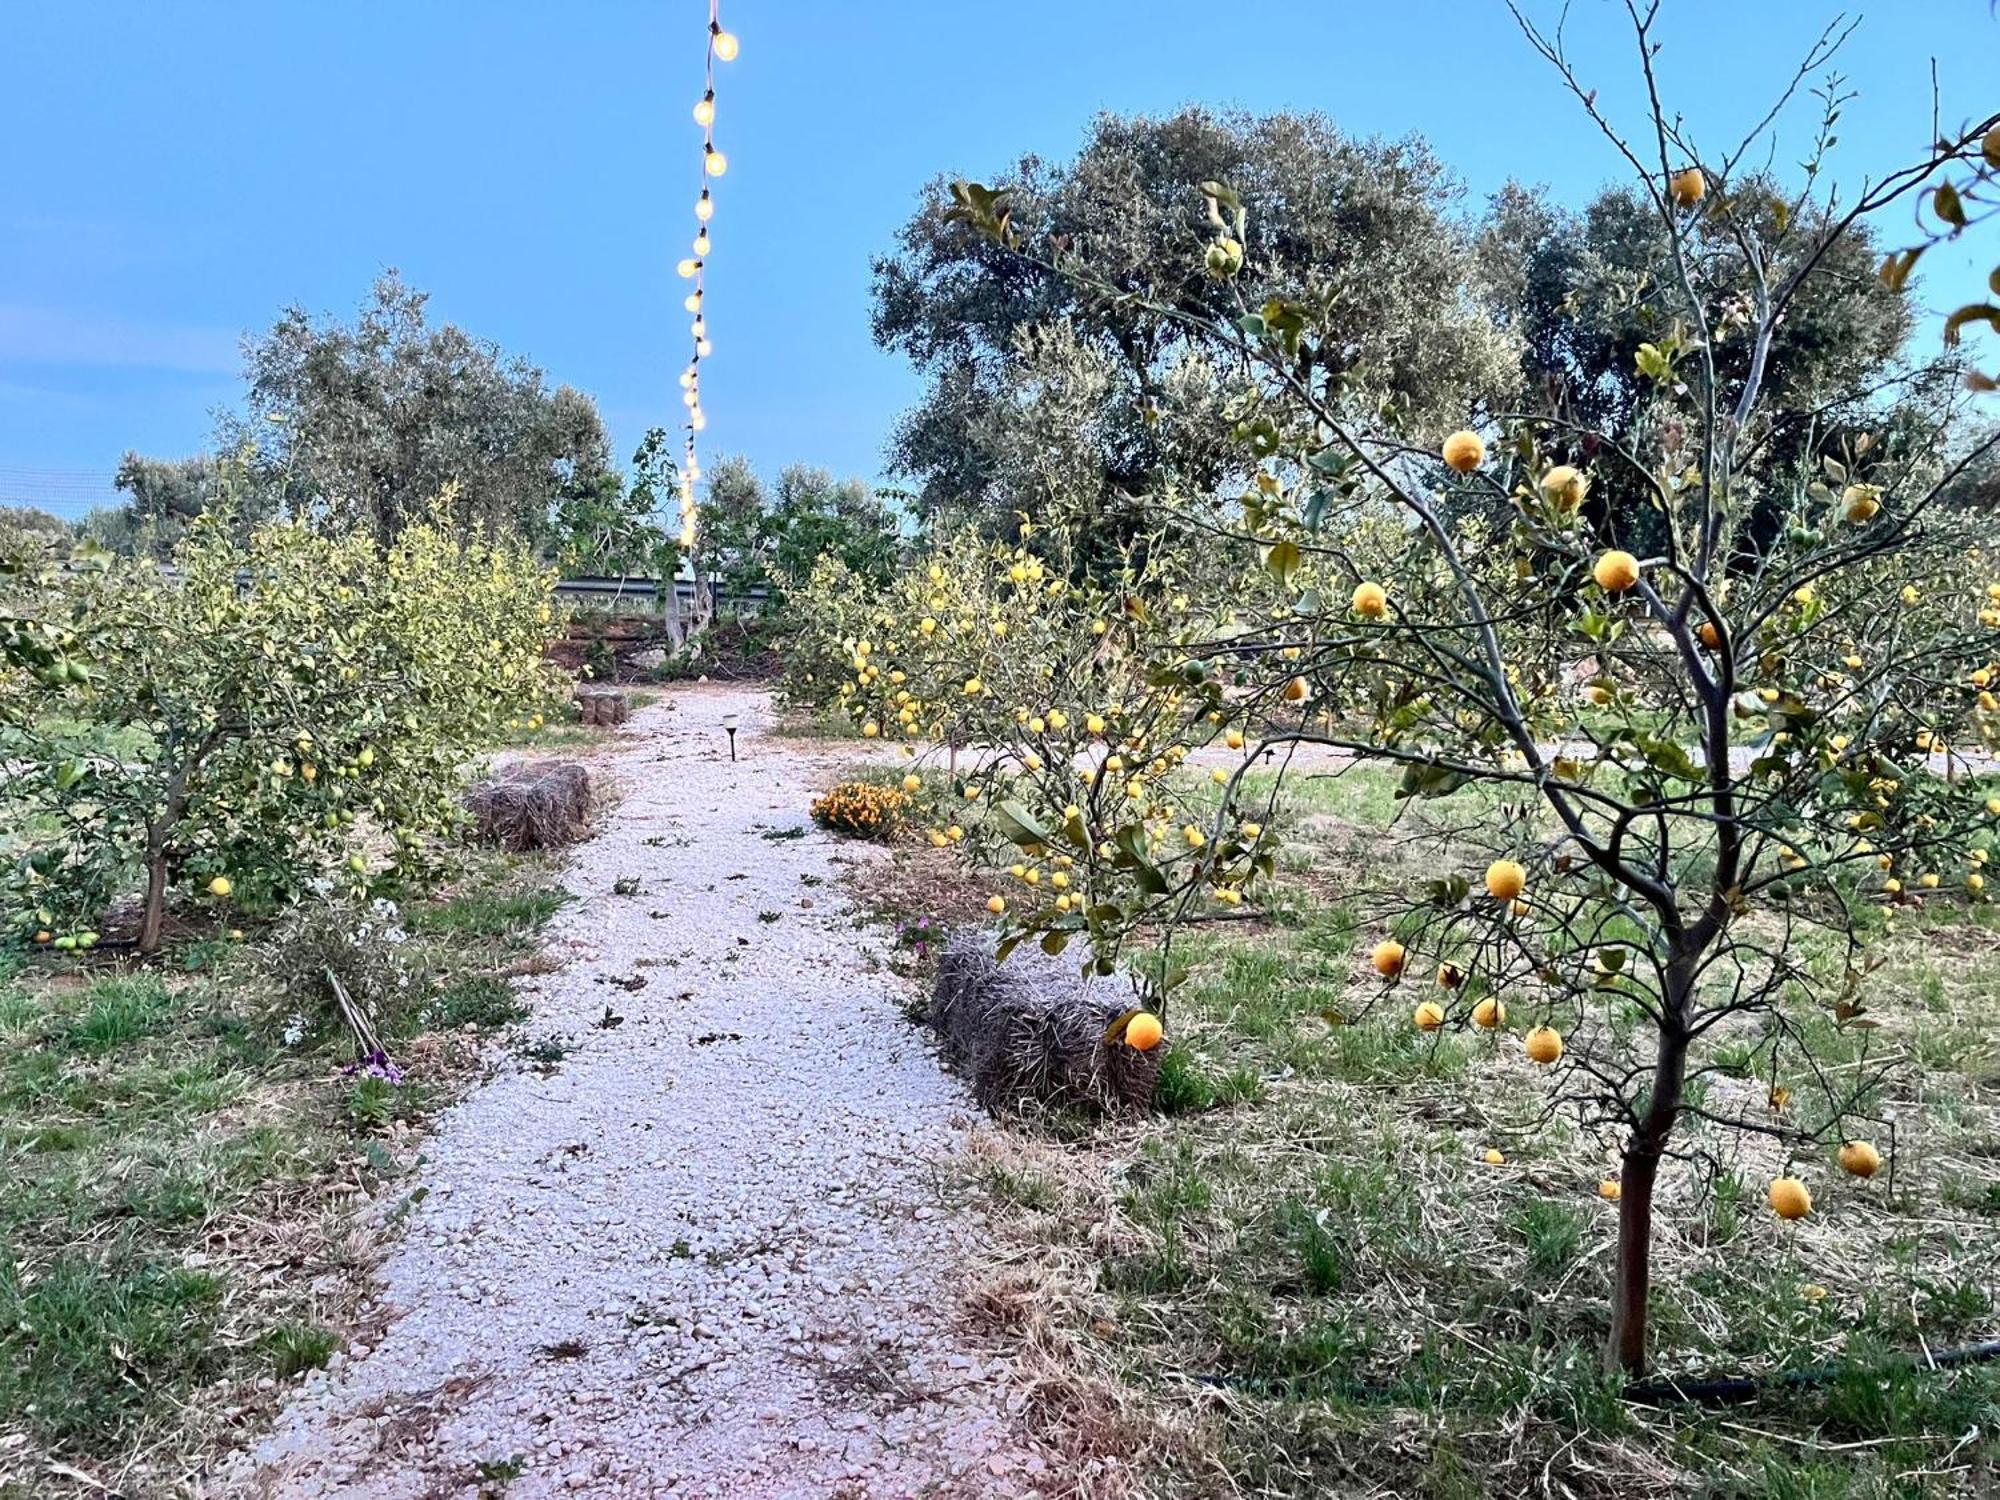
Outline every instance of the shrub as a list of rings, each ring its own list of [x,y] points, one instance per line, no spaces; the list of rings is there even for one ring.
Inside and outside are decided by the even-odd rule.
[[[820,825],[833,831],[865,838],[887,838],[893,831],[905,802],[903,794],[891,788],[870,783],[849,781],[838,784],[811,804],[811,816]]]

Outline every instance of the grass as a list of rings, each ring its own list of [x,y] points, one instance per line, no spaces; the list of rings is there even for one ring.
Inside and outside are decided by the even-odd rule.
[[[347,1228],[354,1185],[381,1192],[414,1162],[415,1137],[382,1137],[388,1123],[420,1117],[466,1080],[468,1054],[423,1043],[422,1033],[506,1027],[522,1009],[497,966],[533,950],[537,931],[563,899],[541,863],[483,857],[454,891],[405,912],[435,990],[390,1032],[407,1082],[343,1077],[340,1039],[286,1041],[293,1002],[273,992],[255,941],[172,951],[149,968],[65,967],[0,955],[0,1439],[0,1494],[12,1494],[3,1475],[68,1463],[127,1494],[184,1493],[221,1446],[240,1439],[289,1382],[328,1362],[364,1283]]]
[[[1822,1161],[1804,1162],[1820,1212],[1787,1230],[1763,1206],[1764,1182],[1780,1167],[1755,1138],[1688,1136],[1705,1160],[1671,1168],[1659,1204],[1653,1339],[1662,1371],[1690,1376],[1850,1365],[1834,1383],[1725,1409],[1635,1407],[1601,1371],[1617,1209],[1596,1193],[1615,1163],[1615,1143],[1543,1108],[1542,1082],[1519,1052],[1520,1015],[1506,1037],[1418,1032],[1407,1021],[1420,980],[1385,989],[1362,965],[1392,891],[1435,874],[1449,845],[1394,795],[1394,778],[1366,769],[1296,781],[1270,819],[1290,841],[1275,919],[1195,928],[1176,937],[1172,960],[1190,976],[1173,1000],[1155,1115],[1056,1138],[1023,1126],[995,1127],[976,1160],[999,1227],[995,1278],[972,1294],[1052,1393],[1044,1435],[1086,1473],[1093,1462],[1133,1467],[1133,1492],[1156,1497],[1561,1494],[1576,1496],[1901,1497],[1988,1493],[2000,1460],[2000,1364],[1912,1373],[1909,1354],[2000,1335],[2000,1072],[1992,1007],[2000,991],[2000,919],[1991,908],[1898,912],[1881,939],[1886,965],[1869,983],[1874,1031],[1812,1027],[1828,1067],[1890,1060],[1874,1111],[1895,1120],[1895,1173],[1861,1185]],[[899,849],[897,868],[858,875],[903,920],[915,914],[895,892],[942,890],[953,853]],[[1755,1036],[1715,1036],[1709,1098],[1767,1088]],[[1842,955],[1805,934],[1800,950],[1832,981]],[[941,915],[980,921],[968,902]]]

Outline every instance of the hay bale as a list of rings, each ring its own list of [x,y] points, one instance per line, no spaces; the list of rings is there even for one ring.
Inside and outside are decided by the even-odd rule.
[[[601,689],[578,692],[577,700],[581,722],[587,725],[614,726],[626,722],[630,714],[630,702],[626,694],[616,690]]]
[[[480,839],[515,852],[561,847],[572,842],[588,828],[592,797],[588,771],[574,761],[519,764],[479,784],[467,795],[467,806],[474,819]]]
[[[1049,957],[1036,949],[1018,949],[1004,964],[995,961],[990,933],[952,940],[942,958],[928,1017],[953,1067],[969,1080],[978,1101],[992,1113],[1015,1111],[1030,1103],[1080,1106],[1100,1110],[1150,1106],[1159,1073],[1159,1049],[1141,1054],[1122,1042],[1106,1043],[1103,1033],[1134,1001],[1123,977],[1083,979],[1073,960]]]

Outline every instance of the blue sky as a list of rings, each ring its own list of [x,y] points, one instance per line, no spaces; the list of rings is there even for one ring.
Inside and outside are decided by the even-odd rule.
[[[673,265],[692,235],[705,0],[345,0],[339,4],[66,0],[9,6],[0,139],[0,491],[31,488],[72,508],[96,491],[127,447],[165,456],[196,452],[238,387],[237,338],[294,300],[318,312],[350,312],[385,265],[433,294],[433,310],[597,396],[623,460],[649,423],[675,421],[687,322]],[[936,173],[990,177],[1024,152],[1068,155],[1096,110],[1164,112],[1186,102],[1322,110],[1354,134],[1425,134],[1479,196],[1514,174],[1575,201],[1619,169],[1496,0],[1003,0],[724,0],[723,17],[744,48],[719,79],[718,141],[732,162],[718,189],[708,306],[715,353],[703,369],[710,452],[743,451],[768,472],[793,459],[876,477],[893,419],[916,395],[915,377],[868,338],[868,268]],[[1985,0],[1877,0],[1840,63],[1864,94],[1847,112],[1837,164],[1849,179],[1904,159],[1928,139],[1931,57],[1936,54],[1946,124],[1992,108],[2000,29]],[[1765,108],[1773,85],[1837,8],[1801,0],[1665,0],[1660,67],[1666,88],[1708,141],[1741,131]],[[1637,98],[1633,48],[1615,0],[1574,0],[1571,45],[1587,78],[1627,117]],[[1970,248],[1934,256],[1927,302],[1979,288]],[[1795,110],[1776,160],[1797,161],[1813,120]],[[1523,0],[1530,15],[1553,16],[1550,0]]]

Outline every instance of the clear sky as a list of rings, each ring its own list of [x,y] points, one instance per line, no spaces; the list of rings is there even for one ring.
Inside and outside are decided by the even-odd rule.
[[[647,424],[676,421],[687,322],[673,265],[692,237],[706,0],[174,0],[0,0],[0,504],[33,491],[69,511],[101,493],[125,448],[171,457],[198,451],[238,386],[237,339],[294,300],[317,312],[351,313],[385,265],[433,294],[433,310],[597,396],[622,462]],[[992,176],[1024,152],[1067,156],[1097,110],[1162,112],[1186,103],[1322,110],[1351,133],[1427,136],[1477,196],[1515,175],[1575,201],[1619,169],[1495,0],[722,0],[743,52],[720,76],[718,138],[732,165],[718,186],[708,304],[715,354],[703,368],[710,452],[744,451],[767,472],[796,459],[876,478],[890,426],[917,391],[913,374],[868,335],[869,270],[934,174]],[[1874,0],[1840,63],[1863,93],[1842,122],[1839,168],[1850,179],[1920,152],[1928,138],[1933,54],[1947,126],[1996,107],[2000,29],[1987,0]],[[1660,66],[1668,93],[1711,142],[1747,126],[1836,6],[1800,0],[1665,0]],[[1630,117],[1637,83],[1634,52],[1616,0],[1573,0],[1572,50],[1606,102]],[[1926,300],[1979,289],[1970,249],[1935,256]],[[1812,123],[1808,108],[1791,116],[1776,161],[1798,161]],[[1552,18],[1554,0],[1522,0],[1530,15]]]

